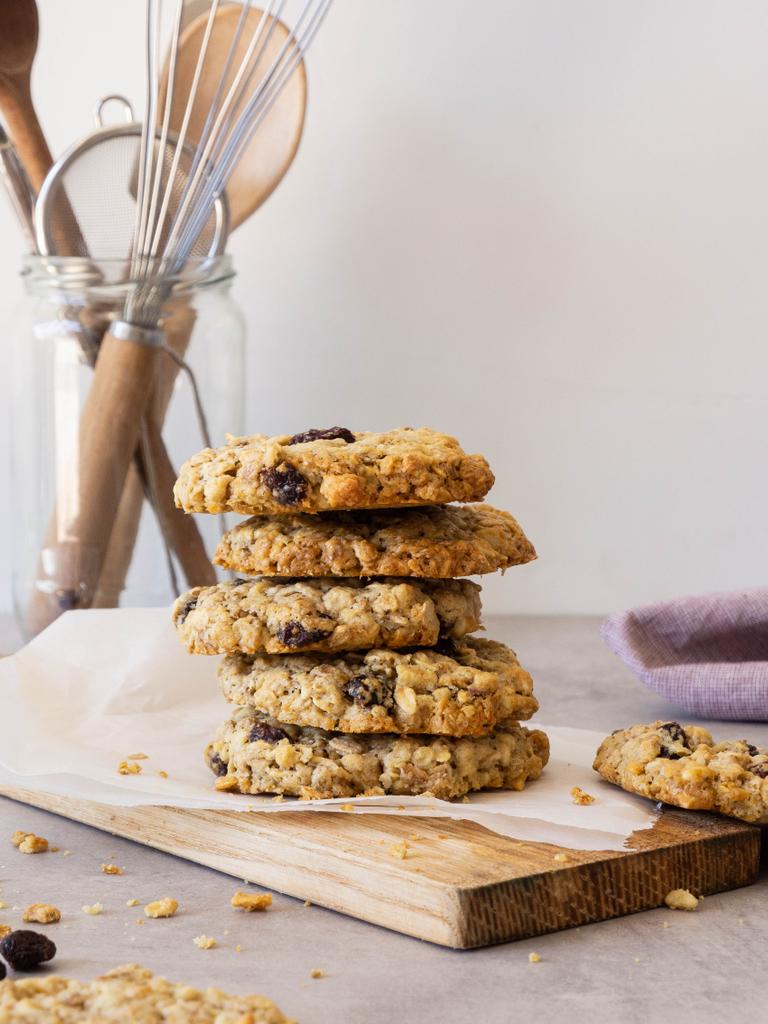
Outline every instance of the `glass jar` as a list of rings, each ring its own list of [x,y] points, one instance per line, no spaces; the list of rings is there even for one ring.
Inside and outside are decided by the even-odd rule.
[[[186,516],[174,508],[171,491],[177,467],[195,451],[244,430],[245,331],[243,317],[230,292],[234,274],[229,256],[192,260],[174,281],[160,321],[162,347],[154,353],[146,404],[136,420],[138,439],[125,476],[116,457],[109,507],[98,510],[101,524],[98,539],[77,533],[87,499],[78,483],[91,446],[110,444],[109,428],[92,437],[80,421],[92,384],[100,342],[112,322],[120,321],[126,296],[134,289],[125,260],[99,262],[34,256],[27,258],[22,271],[26,297],[17,317],[11,410],[13,551],[12,560],[13,602],[21,630],[28,638],[67,609],[93,607],[166,605],[188,586],[217,580],[209,558],[224,525],[219,516]]]

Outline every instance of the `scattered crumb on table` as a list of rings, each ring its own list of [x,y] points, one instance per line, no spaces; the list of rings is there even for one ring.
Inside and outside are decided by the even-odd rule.
[[[204,950],[216,948],[218,944],[214,938],[201,934],[193,939],[194,944],[199,948]]]
[[[61,913],[59,909],[51,904],[41,903],[34,903],[27,907],[22,916],[22,920],[26,922],[45,924],[56,923],[61,920]]]
[[[325,977],[325,971],[319,968],[315,968],[310,971],[310,977],[314,979],[319,979]]]
[[[168,772],[164,770],[159,770],[157,774],[161,777],[161,778],[166,779],[169,777]]]
[[[103,906],[99,901],[91,905],[83,905],[82,908],[83,913],[94,916],[103,913]]]
[[[4,938],[4,937],[9,934],[14,930],[10,925],[0,924],[0,939]]]
[[[304,901],[303,906],[307,908],[313,906],[312,902],[308,899]]]
[[[269,893],[249,893],[237,890],[231,899],[231,906],[248,912],[259,911],[264,911],[272,905],[273,896]]]
[[[389,848],[390,855],[396,858],[403,859],[407,857],[409,848],[407,840],[402,840],[402,841],[392,844]]]
[[[12,844],[19,849],[20,852],[27,854],[36,854],[49,851],[49,845],[47,839],[38,836],[33,833],[18,830],[13,833],[11,840]]]
[[[167,897],[148,903],[144,908],[144,912],[147,917],[156,919],[159,918],[168,918],[174,916],[179,907],[178,900]]]
[[[134,907],[140,905],[140,901],[137,899],[133,898],[126,901],[126,906],[130,908],[130,907]]]
[[[119,763],[118,769],[118,773],[122,775],[139,775],[142,771],[142,766],[139,764],[134,762],[130,762],[124,760]]]
[[[531,952],[528,957],[529,963],[537,963],[541,962],[541,956],[535,952]]]
[[[594,803],[596,798],[583,790],[579,786],[575,786],[570,789],[570,794],[572,798],[572,802],[577,805],[589,805]]]
[[[101,863],[101,869],[102,873],[109,875],[122,875],[124,870],[117,865],[112,863]]]
[[[145,753],[139,752],[140,753],[128,754],[127,757],[128,760],[139,760],[148,759],[149,755]]]
[[[664,899],[665,904],[671,909],[689,911],[693,911],[697,908],[699,901],[689,890],[683,889],[676,889],[669,892]]]

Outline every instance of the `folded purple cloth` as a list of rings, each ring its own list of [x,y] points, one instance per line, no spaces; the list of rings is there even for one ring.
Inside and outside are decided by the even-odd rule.
[[[610,616],[602,623],[601,634],[607,646],[626,662],[644,683],[663,697],[699,717],[728,719],[768,721],[768,589],[761,588],[681,599],[638,608]]]

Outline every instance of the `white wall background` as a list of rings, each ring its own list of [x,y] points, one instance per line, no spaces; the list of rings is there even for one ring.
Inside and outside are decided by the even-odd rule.
[[[768,8],[759,0],[365,0],[338,0],[309,59],[310,107],[304,140],[292,172],[262,211],[231,242],[240,275],[237,291],[250,325],[248,428],[259,432],[291,431],[337,423],[360,429],[424,423],[458,435],[467,449],[486,452],[499,479],[491,500],[518,515],[541,551],[539,563],[485,584],[490,610],[599,612],[675,594],[765,583],[768,511],[768,288]],[[141,102],[141,4],[95,0],[39,0],[42,30],[33,91],[55,152],[89,129],[95,98],[118,90]],[[0,308],[4,316],[15,301],[20,241],[6,204],[0,201]],[[6,582],[15,530],[7,471],[7,428],[0,443],[0,582]],[[7,408],[8,375],[0,373],[0,406]],[[9,604],[8,586],[1,586],[0,608]],[[17,340],[5,334],[2,359]]]

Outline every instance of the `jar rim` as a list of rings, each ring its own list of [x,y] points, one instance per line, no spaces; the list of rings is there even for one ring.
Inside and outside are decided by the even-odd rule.
[[[140,284],[147,284],[147,279],[138,280],[130,275],[130,260],[124,257],[98,260],[80,257],[45,256],[37,253],[24,255],[20,274],[29,289],[42,288],[69,291],[128,291]],[[181,270],[171,275],[163,275],[163,281],[172,287],[175,293],[212,286],[231,280],[235,275],[232,259],[228,252],[220,255],[189,258]]]

